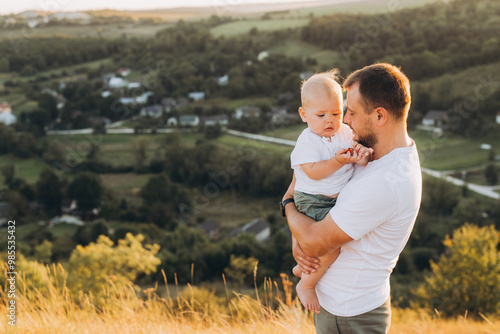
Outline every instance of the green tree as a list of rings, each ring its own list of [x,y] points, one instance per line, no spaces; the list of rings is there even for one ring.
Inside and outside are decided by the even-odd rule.
[[[77,201],[77,205],[79,209],[86,210],[91,210],[100,206],[101,198],[103,194],[104,190],[99,176],[92,173],[84,173],[76,177],[69,185],[67,192],[69,198]]]
[[[144,138],[140,138],[132,142],[132,151],[134,155],[135,161],[135,167],[136,171],[140,171],[145,163],[147,158],[147,154],[148,148],[150,143],[148,139]]]
[[[422,207],[426,209],[429,212],[436,214],[450,214],[458,203],[460,194],[460,190],[458,188],[442,179],[436,179],[424,178],[423,186]]]
[[[35,137],[30,133],[25,133],[19,140],[18,144],[15,150],[14,149],[14,153],[17,157],[24,158],[28,158],[36,154],[37,152],[37,147]]]
[[[485,174],[486,180],[489,185],[495,185],[498,181],[498,171],[496,165],[492,163],[491,163],[489,164],[488,164],[485,170]]]
[[[230,280],[240,285],[240,286],[246,283],[250,285],[252,280],[254,271],[258,263],[257,259],[253,257],[248,258],[236,256],[233,254],[231,254],[229,267],[225,268],[224,272]]]
[[[61,211],[61,207],[63,196],[63,189],[62,191],[63,184],[58,177],[53,171],[52,169],[46,169],[41,173],[36,185],[38,197],[38,201],[45,206],[45,212],[50,215],[58,215]]]
[[[48,240],[44,240],[40,245],[35,246],[34,252],[34,256],[36,260],[40,262],[45,264],[49,264],[51,262],[52,252],[52,247],[53,247],[52,243]]]
[[[46,93],[42,94],[40,94],[38,98],[38,104],[40,108],[47,112],[49,116],[52,121],[56,119],[58,116],[57,102],[55,98],[51,95]]]
[[[66,150],[62,143],[58,140],[51,139],[47,139],[47,140],[44,145],[42,150],[44,152],[42,156],[45,161],[50,164],[54,162],[63,162],[64,156],[66,152]]]
[[[415,292],[421,303],[430,310],[435,309],[445,316],[453,316],[464,315],[466,311],[470,315],[475,316],[500,312],[500,253],[497,248],[500,240],[500,234],[491,226],[481,228],[470,224],[466,224],[455,231],[451,239],[448,235],[443,242],[448,249],[440,258],[438,263],[431,261],[432,274],[425,279],[425,283],[421,284]]]
[[[100,236],[96,242],[84,247],[79,245],[71,254],[68,264],[68,286],[72,294],[77,297],[80,292],[91,293],[94,297],[94,302],[99,306],[105,304],[107,293],[121,293],[135,281],[138,275],[154,273],[161,261],[155,256],[161,247],[156,244],[142,246],[144,236],[140,234],[136,236],[127,233],[124,239],[118,241],[117,246],[107,236]]]
[[[10,126],[8,126],[0,122],[0,154],[4,154],[12,152],[15,148],[17,144],[18,139],[15,130]]]

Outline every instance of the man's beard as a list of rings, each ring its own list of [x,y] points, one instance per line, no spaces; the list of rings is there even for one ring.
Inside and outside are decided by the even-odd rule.
[[[377,136],[373,133],[369,133],[363,136],[359,136],[358,143],[366,147],[371,148],[372,148],[377,144],[378,140]]]
[[[372,148],[377,144],[378,140],[377,135],[373,132],[371,130],[373,125],[372,122],[367,120],[365,123],[365,128],[367,131],[367,133],[363,135],[358,134],[359,140],[358,138],[358,143],[359,143],[364,146],[370,148]]]

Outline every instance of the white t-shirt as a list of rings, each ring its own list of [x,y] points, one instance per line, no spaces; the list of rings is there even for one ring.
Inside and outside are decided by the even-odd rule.
[[[415,143],[411,147],[399,148],[365,166],[356,165],[353,177],[340,193],[335,206],[331,209],[330,214],[334,222],[348,235],[355,240],[342,245],[340,255],[319,281],[316,290],[321,306],[332,314],[340,316],[355,316],[372,310],[382,305],[388,298],[390,294],[389,278],[401,252],[408,240],[418,212],[421,200],[421,170]]]
[[[336,152],[341,149],[346,149],[353,146],[352,131],[347,125],[342,124],[340,128],[335,135],[329,138],[322,137],[314,133],[307,127],[298,138],[294,149],[291,154],[291,166],[294,170],[296,178],[295,190],[310,194],[319,194],[327,196],[337,195],[349,180],[354,170],[352,164],[347,164],[329,176],[320,180],[313,180],[308,177],[302,169],[300,164],[316,162],[329,159],[335,156]]]

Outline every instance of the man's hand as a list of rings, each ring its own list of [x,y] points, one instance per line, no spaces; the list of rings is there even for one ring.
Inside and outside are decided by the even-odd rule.
[[[293,256],[296,261],[298,266],[303,273],[307,274],[314,273],[320,266],[319,259],[314,257],[308,257],[304,252],[298,243],[295,237],[294,238],[292,234],[292,250]]]
[[[335,157],[336,160],[343,165],[353,163],[359,163],[362,161],[369,161],[373,152],[373,148],[367,148],[357,142],[352,148],[344,149],[339,150],[336,154]]]

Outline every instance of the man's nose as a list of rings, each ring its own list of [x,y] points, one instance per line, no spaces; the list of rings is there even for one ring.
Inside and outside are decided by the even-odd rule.
[[[344,120],[344,123],[349,124],[350,124],[350,118],[348,113],[346,113],[343,120]]]

